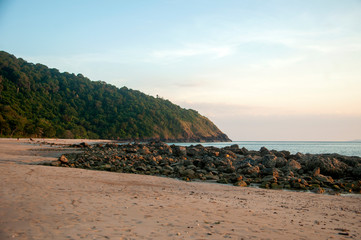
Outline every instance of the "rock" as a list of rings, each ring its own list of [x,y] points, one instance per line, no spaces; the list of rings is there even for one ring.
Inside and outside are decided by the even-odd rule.
[[[286,150],[280,151],[273,150],[271,151],[272,153],[273,154],[278,157],[282,157],[288,159],[290,155],[291,155],[289,151],[284,151]]]
[[[239,153],[244,154],[242,155],[246,155],[248,153],[248,149],[247,149],[244,147],[241,148]]]
[[[238,150],[239,149],[239,145],[237,144],[232,144],[230,147],[231,150]]]
[[[267,182],[262,182],[259,187],[262,188],[264,188],[269,189],[271,185],[271,183]]]
[[[85,142],[83,142],[79,144],[79,146],[84,148],[89,147],[89,144]]]
[[[104,164],[106,165],[102,165],[100,168],[100,170],[103,170],[110,171],[112,167],[111,166],[110,164]],[[135,173],[135,170],[134,171]]]
[[[177,156],[185,156],[187,155],[187,151],[186,147],[180,146],[173,146],[172,149],[173,154],[175,154]]]
[[[243,187],[247,187],[248,186],[246,182],[241,180],[242,181],[238,181],[233,184],[233,185]]]
[[[321,174],[319,174],[314,177],[314,178],[319,181],[329,185],[333,185],[334,181],[332,178],[332,177],[325,176]]]
[[[255,177],[257,177],[258,176],[260,172],[260,168],[257,166],[252,166],[254,167],[250,166],[252,167],[248,167],[244,169],[242,169],[239,171],[237,172],[241,172],[240,173]]]
[[[307,158],[303,160],[304,166],[305,164],[305,169],[306,171],[310,171],[315,169],[320,168],[320,173],[331,176],[336,177],[340,177],[345,176],[346,173],[348,168],[347,164],[344,163],[335,158],[331,157],[322,155],[312,155],[314,156],[309,156],[310,159]]]
[[[263,165],[267,168],[272,168],[276,167],[277,160],[276,162],[277,157],[275,155],[267,154],[268,155],[263,155],[262,162]]]
[[[279,173],[277,169],[275,168],[266,168],[262,170],[261,171],[261,175],[266,176],[268,176],[269,175],[274,177],[277,178],[279,177]]]
[[[143,155],[147,155],[151,154],[151,152],[148,147],[144,146],[143,147],[143,148],[139,150],[139,153]]]
[[[286,164],[289,162],[283,157],[279,156],[278,158],[277,156],[276,163],[276,168],[280,168],[286,166]]]
[[[272,183],[273,182],[277,182],[277,177],[275,177],[271,175],[267,176],[266,176],[261,179],[262,182]]]
[[[54,161],[53,161],[49,164],[52,166],[60,166],[62,162],[58,160]]]
[[[291,184],[292,188],[300,190],[307,190],[306,186],[300,182],[292,182]]]
[[[291,171],[300,170],[302,168],[301,164],[293,159],[291,160],[287,163],[287,167],[291,170],[293,170]]]
[[[314,169],[313,172],[312,176],[314,176],[314,177],[319,175],[320,173],[320,168],[318,167]]]
[[[260,151],[259,151],[262,157],[263,156],[273,154],[265,147],[261,147]]]
[[[108,144],[103,147],[99,145],[84,148],[81,153],[63,155],[56,161],[48,164],[54,166],[73,167],[121,172],[160,175],[175,177],[187,180],[195,179],[206,180],[215,180],[222,183],[231,183],[241,186],[247,186],[252,183],[260,183],[261,187],[274,189],[285,188],[303,190],[325,187],[340,192],[361,192],[361,158],[343,156],[335,154],[300,154],[292,155],[286,151],[270,151],[266,148],[262,148],[258,151],[249,151],[245,148],[239,149],[238,144],[219,149],[215,147],[204,147],[200,145],[187,147],[170,145],[159,142],[154,142],[146,144],[126,144],[122,145]],[[81,147],[77,145],[72,147]]]
[[[295,155],[291,155],[288,157],[296,159],[297,160],[304,158],[305,155],[299,152],[298,151]]]
[[[324,189],[320,187],[315,187],[317,188],[312,189],[312,192],[319,194],[322,194],[326,191]]]
[[[60,162],[63,163],[68,163],[68,159],[64,156],[66,155],[61,155],[61,157],[59,159]]]
[[[282,186],[275,182],[273,182],[272,184],[271,182],[270,188],[273,189],[281,189],[282,187]]]
[[[174,170],[171,166],[167,165],[165,165],[163,169],[170,170],[168,171],[173,172]]]
[[[241,170],[245,168],[249,168],[253,166],[249,163],[247,162],[242,161],[244,162],[238,162],[236,163],[237,167],[237,170]]]
[[[359,164],[353,168],[352,173],[355,178],[361,179],[361,164]]]
[[[199,154],[199,150],[197,148],[191,147],[193,148],[187,148],[186,152],[188,156],[192,156],[190,157],[197,156]]]
[[[187,169],[185,170],[181,173],[183,177],[187,177],[187,178],[191,179],[195,177],[195,171],[191,169]]]
[[[244,159],[243,163],[246,164],[247,163],[251,165],[251,166],[255,166],[256,164],[256,160],[255,159],[251,157],[246,157],[248,158]]]
[[[211,173],[209,173],[205,175],[206,180],[217,180],[215,181],[219,180],[219,176],[218,175],[214,175]]]

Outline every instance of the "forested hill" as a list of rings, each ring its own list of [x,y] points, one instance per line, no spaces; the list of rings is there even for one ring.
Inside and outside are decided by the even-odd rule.
[[[125,87],[119,88],[101,81],[94,82],[80,74],[61,73],[56,69],[52,69],[40,64],[32,64],[0,50],[0,137],[45,137],[68,138],[94,138],[131,140],[129,139],[146,140],[154,139],[166,141],[229,141],[228,137],[217,128],[210,120],[193,110],[186,110],[166,100],[149,96],[139,91],[132,90]]]

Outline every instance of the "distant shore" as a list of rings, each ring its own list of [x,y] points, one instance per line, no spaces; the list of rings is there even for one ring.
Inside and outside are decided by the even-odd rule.
[[[219,239],[223,238],[240,239],[301,239],[358,238],[361,234],[361,213],[360,198],[352,196],[336,196],[240,187],[226,185],[179,181],[175,179],[142,175],[88,170],[76,168],[65,168],[36,165],[40,162],[53,162],[66,153],[81,153],[85,149],[45,144],[29,144],[29,139],[0,139],[0,239],[113,239]],[[53,140],[45,139],[46,143],[78,144],[82,142],[106,145],[112,141],[64,140]]]

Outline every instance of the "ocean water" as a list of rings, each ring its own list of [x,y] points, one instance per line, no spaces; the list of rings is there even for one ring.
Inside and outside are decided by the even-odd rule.
[[[204,146],[212,146],[220,148],[231,145],[235,144],[239,145],[240,148],[244,147],[249,150],[258,150],[263,146],[270,150],[278,150],[276,151],[286,150],[294,154],[298,152],[306,154],[307,153],[315,154],[328,153],[337,153],[342,155],[351,156],[357,156],[361,157],[361,142],[351,141],[350,142],[344,141],[234,141],[232,142],[223,142],[201,143]],[[173,143],[176,145],[187,146],[200,144],[198,143]]]

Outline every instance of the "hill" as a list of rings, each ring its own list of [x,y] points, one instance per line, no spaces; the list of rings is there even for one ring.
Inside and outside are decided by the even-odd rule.
[[[176,105],[165,99],[152,97],[141,92],[124,87],[119,88],[101,81],[92,81],[80,74],[60,73],[57,69],[53,69],[41,64],[33,64],[0,50],[0,137],[46,137],[69,138],[92,138],[128,140],[132,139],[143,140],[184,141],[230,141],[228,137],[217,128],[211,121],[194,110],[188,110]]]

